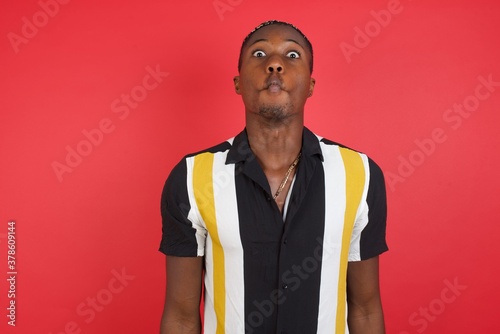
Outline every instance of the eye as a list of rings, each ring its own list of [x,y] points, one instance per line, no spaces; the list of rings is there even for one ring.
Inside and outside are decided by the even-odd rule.
[[[291,51],[287,53],[287,57],[295,59],[296,58],[300,58],[300,53],[296,51]]]
[[[259,50],[255,51],[254,51],[252,55],[255,57],[260,57],[258,58],[263,57],[267,55],[263,52],[264,51]]]

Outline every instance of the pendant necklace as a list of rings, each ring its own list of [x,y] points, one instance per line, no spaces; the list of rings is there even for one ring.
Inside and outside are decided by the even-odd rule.
[[[293,170],[297,165],[300,159],[301,153],[300,151],[297,157],[292,163],[289,167],[282,181],[273,197],[274,201],[278,197],[285,186],[288,180],[290,175]]]

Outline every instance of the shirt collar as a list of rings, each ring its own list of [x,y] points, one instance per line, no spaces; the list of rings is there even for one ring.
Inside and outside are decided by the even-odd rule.
[[[247,133],[245,129],[237,135],[233,140],[232,146],[229,150],[226,160],[226,164],[230,164],[248,160],[249,159],[253,159],[255,158],[249,146]],[[315,134],[308,129],[309,128],[303,127],[302,146],[302,157],[307,156],[312,156],[310,157],[317,155],[323,162],[323,157],[318,138]]]

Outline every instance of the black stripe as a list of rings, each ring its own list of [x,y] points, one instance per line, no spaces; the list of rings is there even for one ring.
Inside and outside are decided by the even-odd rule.
[[[245,321],[247,333],[275,333],[283,331],[290,333],[315,333],[317,326],[320,288],[322,243],[324,231],[325,195],[324,182],[324,172],[321,161],[321,155],[303,156],[297,171],[296,180],[289,204],[289,214],[285,224],[276,203],[270,198],[268,182],[256,159],[236,163],[236,170],[242,170],[235,177],[241,240],[244,254],[245,308]],[[283,288],[282,284],[288,284],[287,288]]]
[[[370,175],[369,186],[366,200],[369,208],[368,217],[368,223],[361,233],[360,246],[360,251],[361,261],[378,255],[388,250],[385,237],[386,237],[386,228],[387,208],[385,183],[383,173],[379,166],[373,161],[373,160],[368,159],[369,163]]]
[[[189,202],[186,183],[187,166],[185,158],[177,164],[171,172],[164,186],[161,199],[161,211],[163,223],[162,228],[162,238],[159,250],[167,255],[184,256],[197,256],[197,244],[195,234],[195,230],[192,226],[192,224],[187,218],[189,211],[191,207]]]

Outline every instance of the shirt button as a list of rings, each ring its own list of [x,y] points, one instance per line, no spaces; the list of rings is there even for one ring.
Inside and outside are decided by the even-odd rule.
[[[287,244],[288,240],[285,238],[283,242],[285,245]]]
[[[288,288],[287,284],[283,283],[282,286],[283,289],[287,289]]]

